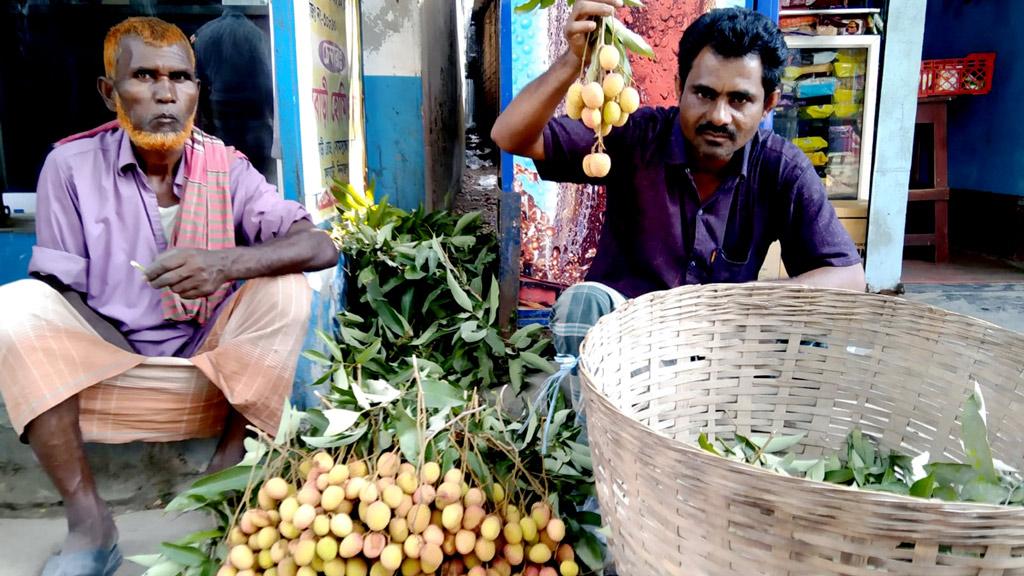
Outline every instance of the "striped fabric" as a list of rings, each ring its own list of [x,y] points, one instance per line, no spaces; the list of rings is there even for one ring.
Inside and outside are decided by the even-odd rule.
[[[231,158],[237,152],[215,137],[193,128],[191,137],[186,141],[183,158],[185,182],[177,224],[170,239],[170,245],[176,248],[215,250],[235,247],[235,237],[229,179]],[[195,319],[202,325],[206,324],[217,307],[227,296],[232,287],[228,281],[207,297],[188,300],[182,298],[166,287],[160,292],[164,316],[167,320],[184,321]],[[57,142],[57,146],[120,128],[119,121],[113,120],[90,130],[69,136]]]
[[[590,328],[601,318],[625,302],[624,296],[608,286],[595,282],[584,282],[570,287],[561,294],[552,310],[550,325],[557,354],[578,357],[579,347]]]
[[[186,141],[184,155],[185,184],[177,224],[171,239],[171,245],[176,248],[187,248],[205,250],[217,250],[234,248],[235,241],[229,180],[230,156],[227,148],[222,141],[195,128],[190,139]],[[190,300],[183,299],[167,287],[162,289],[161,297],[165,318],[176,321],[186,321],[195,319],[202,325],[206,323],[218,306],[227,296],[231,288],[231,282],[223,283],[213,294],[206,297]]]
[[[587,333],[601,317],[610,312],[625,302],[624,296],[608,286],[595,282],[584,282],[570,287],[560,295],[553,308],[550,323],[556,353],[561,357],[578,359],[579,349]],[[578,414],[578,422],[585,427],[585,422],[578,376],[574,361],[571,370],[560,380],[563,391],[571,400],[574,408]]]
[[[80,403],[80,424],[85,442],[173,441],[189,438],[216,436],[222,430],[229,404],[259,428],[271,434],[276,430],[285,398],[290,396],[296,363],[310,315],[311,288],[302,274],[249,280],[226,303],[203,346],[192,359],[146,357],[122,350],[102,340],[57,291],[37,280],[23,280],[0,287],[0,374],[0,390],[12,424],[19,436],[33,419],[77,393]]]

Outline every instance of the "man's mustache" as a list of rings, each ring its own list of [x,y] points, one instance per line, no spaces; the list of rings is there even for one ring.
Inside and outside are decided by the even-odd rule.
[[[711,133],[727,137],[731,140],[735,140],[736,136],[735,132],[727,126],[719,126],[709,123],[702,123],[697,127],[696,132],[699,134]]]

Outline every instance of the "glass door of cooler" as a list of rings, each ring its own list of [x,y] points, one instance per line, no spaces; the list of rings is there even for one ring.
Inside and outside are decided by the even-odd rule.
[[[830,199],[867,201],[870,193],[880,37],[876,36],[786,36],[790,52],[782,83],[782,95],[774,115],[774,128],[777,133],[795,143],[808,157],[824,184]]]

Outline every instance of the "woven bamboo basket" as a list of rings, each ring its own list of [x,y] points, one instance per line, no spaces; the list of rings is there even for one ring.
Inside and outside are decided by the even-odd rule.
[[[882,446],[913,456],[928,450],[932,460],[963,461],[958,414],[977,381],[987,404],[989,433],[995,457],[1019,469],[1024,465],[1024,336],[972,318],[890,297],[779,285],[749,284],[686,287],[639,297],[599,321],[581,346],[580,369],[600,504],[612,532],[610,541],[618,572],[625,576],[693,574],[875,575],[879,573],[938,576],[1024,575],[1024,508],[926,500],[792,478],[711,455],[695,445],[700,432],[727,437],[735,433],[808,433],[795,451],[811,457],[837,451],[855,426],[877,439]]]

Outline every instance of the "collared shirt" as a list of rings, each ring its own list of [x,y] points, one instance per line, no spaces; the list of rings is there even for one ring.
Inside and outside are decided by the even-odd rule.
[[[781,240],[783,261],[791,277],[821,267],[854,265],[861,261],[854,244],[838,220],[823,185],[806,156],[796,146],[768,130],[760,130],[726,168],[724,179],[714,194],[702,203],[691,173],[693,165],[679,122],[678,107],[666,108],[643,108],[632,115],[627,123],[603,139],[613,166],[605,179],[589,179],[582,170],[582,161],[594,144],[594,133],[580,122],[564,117],[552,119],[543,131],[545,160],[535,163],[543,180],[606,185],[606,211],[597,253],[585,278],[608,285],[631,298],[649,292],[690,284],[755,281],[771,243]]]
[[[195,322],[176,322],[164,320],[159,291],[148,284],[140,272],[130,265],[131,259],[147,265],[169,247],[161,225],[156,195],[149,185],[125,132],[120,129],[61,145],[49,154],[40,173],[37,195],[36,241],[29,269],[30,273],[53,276],[83,296],[90,308],[111,320],[138,353],[148,356],[191,356],[214,324],[213,320],[202,326]],[[294,222],[310,218],[302,205],[284,199],[245,158],[236,155],[230,167],[229,178],[237,245],[255,245],[286,233]],[[184,170],[180,161],[172,189],[179,199],[184,189]]]

